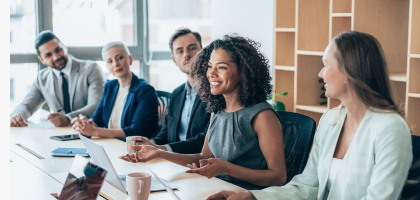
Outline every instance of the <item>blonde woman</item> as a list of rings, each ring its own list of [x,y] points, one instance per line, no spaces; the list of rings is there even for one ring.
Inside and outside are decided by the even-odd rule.
[[[89,121],[83,114],[72,120],[74,130],[86,136],[111,137],[123,139],[127,136],[134,136],[136,135],[148,137],[156,136],[158,124],[158,118],[157,111],[158,103],[155,89],[149,83],[143,79],[139,78],[130,71],[130,66],[134,60],[126,45],[121,42],[115,41],[105,45],[102,50],[102,56],[110,73],[118,79],[106,81],[105,87],[103,95],[96,110]]]

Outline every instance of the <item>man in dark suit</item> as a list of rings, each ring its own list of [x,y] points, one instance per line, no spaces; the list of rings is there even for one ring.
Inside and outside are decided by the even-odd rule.
[[[56,127],[69,125],[72,118],[76,117],[80,114],[90,117],[95,110],[103,93],[105,80],[102,71],[96,62],[78,59],[68,54],[67,49],[64,45],[51,30],[46,30],[39,33],[35,40],[35,48],[38,54],[38,58],[47,68],[40,70],[29,92],[21,104],[17,106],[10,116],[10,127],[21,126],[28,126],[26,120],[45,103],[49,106],[51,113],[47,117]]]
[[[151,145],[163,150],[186,154],[200,153],[204,143],[207,127],[211,114],[206,112],[206,103],[202,102],[197,94],[196,84],[197,80],[190,76],[191,67],[190,62],[195,55],[202,49],[201,41],[201,37],[198,32],[193,32],[186,28],[180,28],[172,35],[169,42],[169,46],[172,52],[171,58],[176,65],[186,74],[188,79],[186,83],[181,85],[174,90],[171,94],[170,102],[168,108],[168,113],[165,118],[162,128],[155,138],[148,139],[143,137],[135,137],[131,140],[136,140],[138,145]],[[136,146],[133,148],[141,148]]]

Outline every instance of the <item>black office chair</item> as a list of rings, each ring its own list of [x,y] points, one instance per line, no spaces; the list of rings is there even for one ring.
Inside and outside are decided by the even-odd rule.
[[[158,99],[158,104],[159,102],[158,109],[158,117],[159,115],[158,124],[158,132],[159,132],[164,123],[166,114],[168,113],[168,107],[170,100],[171,93],[165,91],[161,91],[157,90],[156,92]]]
[[[283,130],[284,146],[286,163],[287,173],[287,183],[296,175],[302,173],[306,165],[312,145],[315,133],[316,127],[316,122],[311,118],[305,115],[293,112],[277,111],[278,116],[279,115],[281,123]]]
[[[413,161],[411,167],[409,171],[407,180],[402,192],[401,199],[402,200],[416,200],[420,199],[420,146],[420,136],[418,136],[412,135],[412,143]]]

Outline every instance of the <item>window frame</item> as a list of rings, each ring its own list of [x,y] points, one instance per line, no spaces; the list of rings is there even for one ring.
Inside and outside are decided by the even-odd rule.
[[[149,52],[148,31],[148,0],[133,0],[134,8],[133,13],[134,19],[134,46],[128,46],[130,52],[136,60],[140,60],[140,77],[148,81],[149,79],[149,69],[148,62],[152,60],[168,60],[171,55],[171,51],[151,51],[151,57]],[[50,30],[54,31],[52,15],[53,16],[52,0],[35,0],[36,24],[36,34],[44,30]],[[101,47],[84,47],[68,46],[68,53],[80,59],[102,61],[101,54]],[[38,60],[38,55],[35,53],[10,53],[10,64],[29,63],[38,63],[38,70],[47,67]]]

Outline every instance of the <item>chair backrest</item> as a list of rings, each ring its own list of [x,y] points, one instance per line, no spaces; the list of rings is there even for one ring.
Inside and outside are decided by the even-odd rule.
[[[420,199],[420,146],[420,136],[418,136],[412,135],[412,143],[413,161],[410,169],[408,175],[407,180],[402,192],[401,199],[404,200],[416,200]]]
[[[161,91],[157,90],[156,92],[158,99],[158,132],[159,132],[164,123],[166,114],[168,113],[168,107],[170,100],[171,93],[165,91]]]
[[[302,173],[306,165],[312,145],[315,133],[316,127],[316,122],[311,118],[305,115],[293,112],[277,111],[278,116],[279,115],[283,131],[284,145],[286,163],[287,173],[287,183],[296,175]]]

